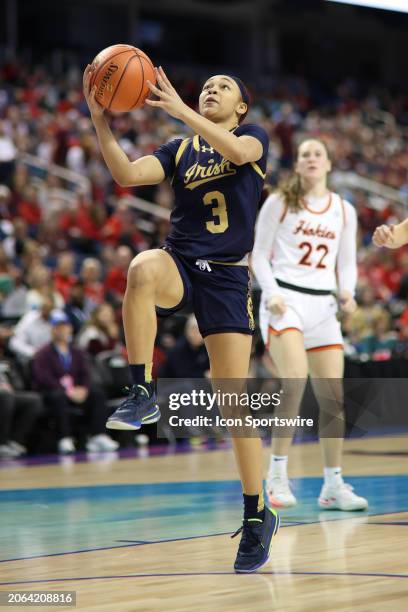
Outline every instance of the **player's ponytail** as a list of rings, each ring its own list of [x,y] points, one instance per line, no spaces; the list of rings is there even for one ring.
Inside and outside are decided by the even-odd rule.
[[[302,202],[302,198],[304,194],[302,187],[301,180],[299,174],[293,173],[290,177],[286,179],[279,183],[278,188],[278,193],[282,195],[286,207],[292,212],[299,212],[303,207]]]

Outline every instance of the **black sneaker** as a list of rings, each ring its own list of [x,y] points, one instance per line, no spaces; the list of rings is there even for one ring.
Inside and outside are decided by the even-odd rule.
[[[156,422],[160,419],[161,415],[157,402],[157,398],[155,392],[150,397],[146,388],[142,385],[133,385],[129,390],[126,398],[109,418],[106,424],[107,429],[124,430],[136,430],[140,429],[142,425]]]
[[[242,532],[242,536],[234,566],[236,573],[249,573],[255,571],[264,565],[268,561],[273,537],[277,532],[279,527],[280,521],[278,514],[271,508],[265,507],[265,513],[264,520],[256,519],[248,519],[243,521],[243,525],[230,537],[234,537]]]

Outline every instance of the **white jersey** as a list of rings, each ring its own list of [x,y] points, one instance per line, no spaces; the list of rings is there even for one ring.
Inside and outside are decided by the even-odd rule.
[[[282,196],[276,193],[269,196],[262,207],[258,219],[252,261],[254,271],[266,299],[282,292],[275,280],[280,280],[303,288],[333,291],[338,290],[346,290],[354,294],[357,277],[356,250],[356,214],[353,206],[335,193],[330,193],[322,198],[308,198],[304,203],[305,207],[298,212],[292,212],[285,206]]]

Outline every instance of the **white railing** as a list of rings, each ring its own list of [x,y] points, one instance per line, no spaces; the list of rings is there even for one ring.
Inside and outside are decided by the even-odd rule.
[[[120,197],[120,203],[124,203],[128,206],[140,211],[150,214],[155,217],[161,219],[169,220],[171,211],[165,207],[148,201],[138,197],[129,195]],[[116,199],[114,203],[118,203],[118,199]]]
[[[51,164],[39,157],[26,153],[19,153],[18,160],[24,164],[32,168],[45,172],[77,186],[89,193],[91,192],[91,182],[87,177],[61,166],[55,164]]]
[[[404,193],[397,189],[385,185],[362,176],[358,175],[353,172],[339,172],[333,172],[331,176],[331,183],[335,189],[350,188],[359,189],[384,199],[384,205],[381,207],[381,201],[376,202],[376,209],[384,209],[389,202],[401,204],[408,207],[408,194]]]

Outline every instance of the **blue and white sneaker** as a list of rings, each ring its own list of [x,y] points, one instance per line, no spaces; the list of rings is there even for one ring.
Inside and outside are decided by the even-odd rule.
[[[256,518],[244,520],[242,527],[230,537],[234,537],[240,533],[242,535],[234,567],[236,573],[250,573],[255,571],[265,565],[269,559],[273,536],[277,533],[280,522],[278,514],[271,508],[265,507],[265,515],[263,521]]]
[[[142,385],[134,385],[129,389],[129,393],[126,398],[109,418],[106,424],[106,428],[118,430],[136,430],[140,429],[142,425],[154,423],[160,419],[161,415],[159,407],[157,403],[157,398],[155,392],[150,397],[146,388]]]

